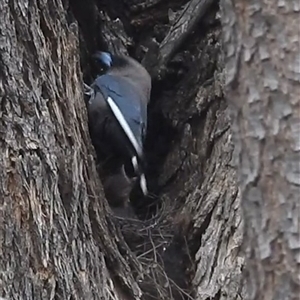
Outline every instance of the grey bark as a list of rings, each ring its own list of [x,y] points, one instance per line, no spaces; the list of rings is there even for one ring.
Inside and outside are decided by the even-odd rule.
[[[118,1],[123,10],[115,11],[119,6],[110,1],[105,2],[106,6],[98,8],[95,1],[47,2],[36,0],[28,2],[7,0],[0,3],[0,47],[1,77],[0,86],[1,104],[0,185],[1,217],[0,222],[0,296],[11,299],[236,299],[240,296],[242,258],[237,250],[241,244],[242,224],[239,196],[235,181],[235,171],[231,163],[233,147],[223,94],[222,72],[223,68],[220,47],[220,24],[215,18],[215,10],[206,4],[211,1],[186,2],[166,1]],[[150,163],[149,181],[160,205],[156,215],[152,220],[115,220],[108,207],[94,166],[93,151],[87,131],[87,119],[82,93],[82,70],[85,81],[91,80],[92,69],[88,57],[94,50],[107,47],[126,53],[131,46],[136,57],[146,65],[154,80],[154,94],[149,109],[149,139],[147,150]],[[186,12],[191,5],[198,7],[198,18],[190,18]],[[167,38],[174,48],[164,52]],[[171,9],[176,13],[166,26]],[[148,33],[134,37],[131,31]],[[149,22],[156,25],[149,31]]]
[[[300,78],[299,1],[237,1],[223,0],[224,44],[227,80],[226,85],[227,97],[231,105],[235,151],[235,159],[238,170],[245,224],[245,233],[243,247],[246,257],[246,263],[244,278],[247,290],[247,299],[299,299],[300,291],[300,238],[299,234],[300,156]]]

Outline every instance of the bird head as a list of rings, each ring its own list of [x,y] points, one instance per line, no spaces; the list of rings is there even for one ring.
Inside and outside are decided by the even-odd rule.
[[[96,62],[100,63],[106,67],[108,68],[112,67],[113,59],[113,57],[111,53],[107,52],[97,51],[93,56],[96,60]]]
[[[120,70],[132,65],[133,63],[133,59],[128,56],[120,54],[121,55],[115,54],[113,54],[109,52],[97,51],[93,56],[97,63],[103,66],[108,70],[109,69],[116,69]]]
[[[136,60],[128,55],[120,54],[114,54],[107,52],[97,51],[93,56],[96,61],[96,63],[101,69],[101,74],[103,71],[112,75],[126,77],[130,79],[133,83],[142,87],[144,91],[147,95],[147,103],[150,98],[151,82],[151,78],[149,74],[145,68]]]

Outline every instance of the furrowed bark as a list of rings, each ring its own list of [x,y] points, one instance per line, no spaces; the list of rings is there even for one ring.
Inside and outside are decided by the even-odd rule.
[[[124,285],[126,289],[138,299],[140,291],[132,276],[129,265],[121,255],[119,250],[128,251],[124,243],[120,246],[120,239],[107,211],[100,182],[94,167],[93,151],[88,137],[86,110],[83,102],[81,73],[79,67],[77,28],[76,23],[68,24],[62,3],[58,1],[55,5],[38,1],[25,2],[21,1],[1,1],[1,82],[0,86],[1,100],[1,128],[0,187],[1,215],[0,220],[1,244],[0,248],[1,292],[2,296],[11,299],[52,299],[57,297],[61,299],[110,299],[110,294],[115,292],[114,282]]]
[[[244,274],[245,283],[247,290],[247,299],[298,299],[300,292],[299,261],[300,238],[299,234],[300,156],[300,129],[300,95],[299,24],[299,1],[235,1],[225,0],[223,5],[224,45],[226,59],[227,89],[227,97],[231,105],[235,151],[235,159],[238,170],[243,209],[245,218],[245,233],[243,246],[247,262]]]

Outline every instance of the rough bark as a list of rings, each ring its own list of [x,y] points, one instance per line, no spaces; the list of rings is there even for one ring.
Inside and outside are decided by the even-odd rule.
[[[245,223],[244,250],[247,261],[244,277],[247,289],[247,299],[299,299],[300,289],[299,267],[300,261],[299,210],[300,180],[300,78],[299,1],[233,1],[227,0],[223,2],[224,46],[226,59],[227,97],[231,105],[235,151],[235,159],[238,169]]]
[[[87,119],[82,94],[81,73],[79,67],[77,28],[76,23],[68,24],[63,6],[60,1],[51,4],[40,1],[2,1],[0,10],[1,54],[1,124],[0,191],[1,211],[0,224],[1,244],[0,249],[1,295],[9,299],[101,299],[110,299],[110,294],[116,292],[112,282],[121,282],[133,293],[139,294],[139,289],[133,277],[128,264],[119,252],[127,250],[124,242],[119,249],[120,240],[117,236],[115,227],[107,213],[107,208],[103,200],[103,192],[95,170],[92,149],[87,131]]]
[[[1,244],[0,266],[1,276],[0,295],[7,298],[50,299],[239,299],[242,261],[237,250],[241,244],[242,224],[239,196],[235,181],[235,172],[231,162],[233,147],[223,94],[223,65],[220,48],[220,23],[216,16],[217,7],[210,1],[116,1],[77,1],[48,3],[38,0],[29,3],[5,0],[0,4],[1,18],[0,30],[2,35],[1,46],[1,150],[4,155],[0,158]],[[89,57],[96,49],[126,51],[143,62],[153,77],[153,91],[149,111],[149,129],[146,148],[149,165],[147,172],[153,197],[141,200],[138,194],[133,197],[134,206],[141,220],[115,220],[109,212],[94,165],[93,150],[88,137],[86,111],[83,103],[81,69],[85,81],[90,82],[95,74]],[[146,220],[147,213],[155,217]],[[190,17],[196,11],[196,17]]]

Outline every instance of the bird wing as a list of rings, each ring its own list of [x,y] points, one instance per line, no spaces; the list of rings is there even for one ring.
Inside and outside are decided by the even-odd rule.
[[[144,107],[139,94],[134,86],[129,83],[124,78],[112,75],[104,75],[97,77],[94,84],[96,88],[96,92],[99,91],[103,94],[105,100],[133,146],[139,156],[142,156],[142,143],[146,128],[147,116],[146,106]]]

